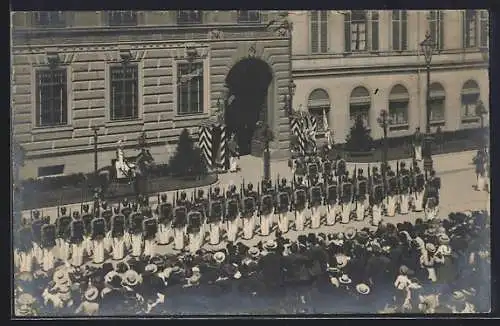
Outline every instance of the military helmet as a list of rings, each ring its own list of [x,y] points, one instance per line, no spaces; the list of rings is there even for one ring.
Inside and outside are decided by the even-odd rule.
[[[361,174],[359,175],[363,174],[363,169],[361,168],[359,168],[357,172],[359,173],[357,174]]]
[[[108,205],[106,201],[102,201],[101,206],[103,209],[107,209]]]
[[[400,167],[403,168],[407,165],[406,164],[405,162],[400,162]]]
[[[60,208],[60,211],[63,216],[66,215],[67,211],[67,208],[63,206],[63,207]]]
[[[287,179],[286,178],[282,178],[281,181],[282,185],[286,185],[287,181]]]
[[[199,197],[203,197],[204,193],[203,189],[199,189],[198,191],[198,195]]]
[[[180,196],[182,200],[185,200],[187,196],[187,195],[184,191],[182,192],[181,192]]]
[[[297,179],[298,182],[301,183],[303,182],[303,180],[302,176],[298,176]]]
[[[247,185],[248,189],[249,190],[253,190],[253,185],[254,184],[250,183]]]
[[[78,211],[74,211],[72,212],[72,216],[75,220],[76,219],[80,218],[80,213]]]
[[[219,187],[215,187],[214,189],[214,193],[217,194],[221,193],[220,192],[220,188]]]
[[[126,198],[124,198],[122,202],[123,206],[127,206],[129,203],[128,199]]]
[[[89,209],[89,205],[87,204],[83,204],[82,206],[82,210],[84,213],[88,213]]]
[[[115,206],[114,208],[113,206],[113,210],[115,214],[119,214],[120,210],[118,206]]]
[[[167,194],[162,194],[160,198],[163,203],[167,201]]]

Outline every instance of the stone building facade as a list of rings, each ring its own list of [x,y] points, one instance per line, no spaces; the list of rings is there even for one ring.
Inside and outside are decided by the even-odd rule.
[[[417,126],[425,131],[426,79],[426,69],[425,58],[419,46],[428,30],[436,40],[437,47],[432,56],[430,77],[433,112],[431,116],[431,131],[440,126],[443,131],[480,127],[480,119],[474,113],[475,104],[480,99],[488,111],[489,88],[488,67],[488,12],[483,10],[403,11],[378,11],[292,11],[290,15],[293,25],[293,75],[296,88],[293,105],[320,115],[325,110],[330,128],[334,130],[336,143],[343,143],[348,135],[353,117],[357,114],[363,114],[374,138],[382,138],[383,130],[376,122],[381,110],[388,110],[392,117],[393,124],[389,129],[389,138],[413,134]]]
[[[24,178],[92,171],[94,166],[94,127],[98,128],[98,153],[99,167],[109,165],[114,157],[118,140],[124,140],[126,156],[137,155],[133,148],[140,134],[145,132],[153,155],[158,163],[166,162],[174,150],[178,135],[186,127],[196,139],[199,124],[217,110],[228,95],[226,76],[237,63],[249,57],[263,61],[271,68],[273,80],[269,85],[265,104],[266,118],[277,136],[270,146],[274,153],[287,152],[289,147],[288,121],[284,108],[284,98],[290,78],[289,36],[267,29],[267,22],[274,17],[270,13],[254,11],[179,11],[117,12],[93,11],[89,12],[16,12],[12,17],[13,33],[11,77],[12,89],[12,130],[14,140],[25,149],[24,163],[19,176]]]

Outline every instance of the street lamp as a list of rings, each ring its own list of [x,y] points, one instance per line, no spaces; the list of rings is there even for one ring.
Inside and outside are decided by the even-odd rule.
[[[382,110],[377,120],[378,123],[383,130],[383,136],[384,142],[383,151],[383,155],[382,159],[384,167],[382,170],[382,172],[385,179],[385,173],[387,164],[388,154],[388,141],[387,139],[388,129],[392,121],[387,110]]]
[[[482,147],[485,143],[484,141],[486,136],[484,128],[484,117],[487,112],[485,107],[482,101],[480,100],[479,100],[476,105],[475,112],[476,116],[479,116],[480,118],[480,143]]]
[[[420,44],[421,49],[424,55],[426,66],[427,83],[426,88],[426,135],[424,139],[424,148],[423,152],[424,160],[424,170],[432,170],[432,155],[431,151],[432,143],[432,138],[430,128],[430,71],[433,52],[435,45],[433,40],[429,31],[427,31],[424,40]]]
[[[94,133],[94,171],[96,178],[98,174],[98,131],[100,130],[100,126],[96,125],[94,125],[93,124],[92,129]]]
[[[287,111],[288,116],[291,117],[292,112],[293,108],[293,97],[295,93],[296,85],[293,81],[294,80],[290,80],[288,84],[288,92],[285,97],[286,101]]]

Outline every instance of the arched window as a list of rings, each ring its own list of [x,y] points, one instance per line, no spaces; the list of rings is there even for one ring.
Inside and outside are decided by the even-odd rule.
[[[317,125],[317,136],[324,135],[324,132],[329,129],[328,114],[329,109],[330,111],[330,102],[328,93],[322,89],[315,89],[310,93],[308,100],[308,112],[316,117]]]
[[[478,122],[479,118],[476,114],[476,106],[480,98],[480,90],[478,84],[473,80],[468,80],[463,86],[461,92],[461,108],[462,106],[461,115],[461,119],[462,123],[471,123]]]
[[[443,126],[445,125],[445,92],[443,86],[439,83],[435,82],[430,85],[429,103],[430,109],[430,121],[431,125],[436,126],[438,125]]]
[[[407,130],[409,126],[408,119],[408,115],[409,95],[407,90],[404,86],[400,85],[395,85],[392,89],[389,96],[389,114],[391,118],[391,125],[390,130]]]
[[[359,86],[354,89],[351,93],[350,98],[350,111],[349,109],[350,116],[351,126],[354,125],[357,116],[361,115],[365,123],[365,127],[369,127],[369,112],[371,105],[371,99],[369,91],[365,87]]]

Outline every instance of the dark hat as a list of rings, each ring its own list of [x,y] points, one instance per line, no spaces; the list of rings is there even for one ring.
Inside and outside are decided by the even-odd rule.
[[[253,188],[253,184],[252,183],[248,183],[247,188],[248,186],[248,189],[252,190]]]
[[[219,187],[215,187],[214,190],[215,193],[220,193],[220,188]]]
[[[79,219],[80,217],[80,213],[77,211],[73,211],[72,215],[74,219]]]
[[[113,210],[115,214],[119,214],[120,212],[120,208],[116,206],[112,208],[114,209]]]
[[[287,179],[286,178],[282,178],[281,180],[282,184],[286,184],[287,183]]]
[[[186,199],[187,195],[184,191],[183,192],[182,191],[180,195],[181,199],[184,199],[182,200]]]
[[[359,168],[358,169],[358,174],[363,174],[363,169]]]
[[[104,263],[102,267],[102,271],[103,275],[105,275],[109,272],[113,270],[114,270],[114,268],[112,264],[113,263]]]
[[[82,209],[84,213],[88,213],[89,209],[89,205],[87,204],[83,204],[82,207]]]
[[[102,201],[101,206],[103,209],[106,209],[108,205],[106,201]]]
[[[34,210],[32,216],[33,214],[33,218],[35,219],[38,219],[40,216],[40,212],[38,210]]]
[[[307,236],[307,242],[312,243],[310,244],[315,244],[317,241],[316,235],[313,233],[309,233]]]
[[[122,204],[125,206],[127,206],[129,202],[128,199],[129,198],[125,198],[122,200]]]
[[[306,244],[307,240],[308,240],[306,235],[299,235],[298,238],[298,242],[301,244]]]
[[[204,195],[204,190],[202,189],[198,189],[198,196],[201,197]]]
[[[431,176],[435,176],[436,175],[436,171],[435,170],[431,170],[430,173]]]
[[[60,211],[62,215],[66,215],[67,209],[67,208],[63,206],[63,207],[60,208]]]
[[[164,194],[161,194],[160,198],[162,202],[166,202],[167,198],[167,194],[166,193],[162,193]]]
[[[128,270],[129,270],[130,266],[129,267],[126,263],[122,262],[120,262],[116,265],[116,269],[117,273],[123,274],[124,273]]]
[[[405,162],[400,162],[400,167],[402,167],[402,168],[406,166]]]

